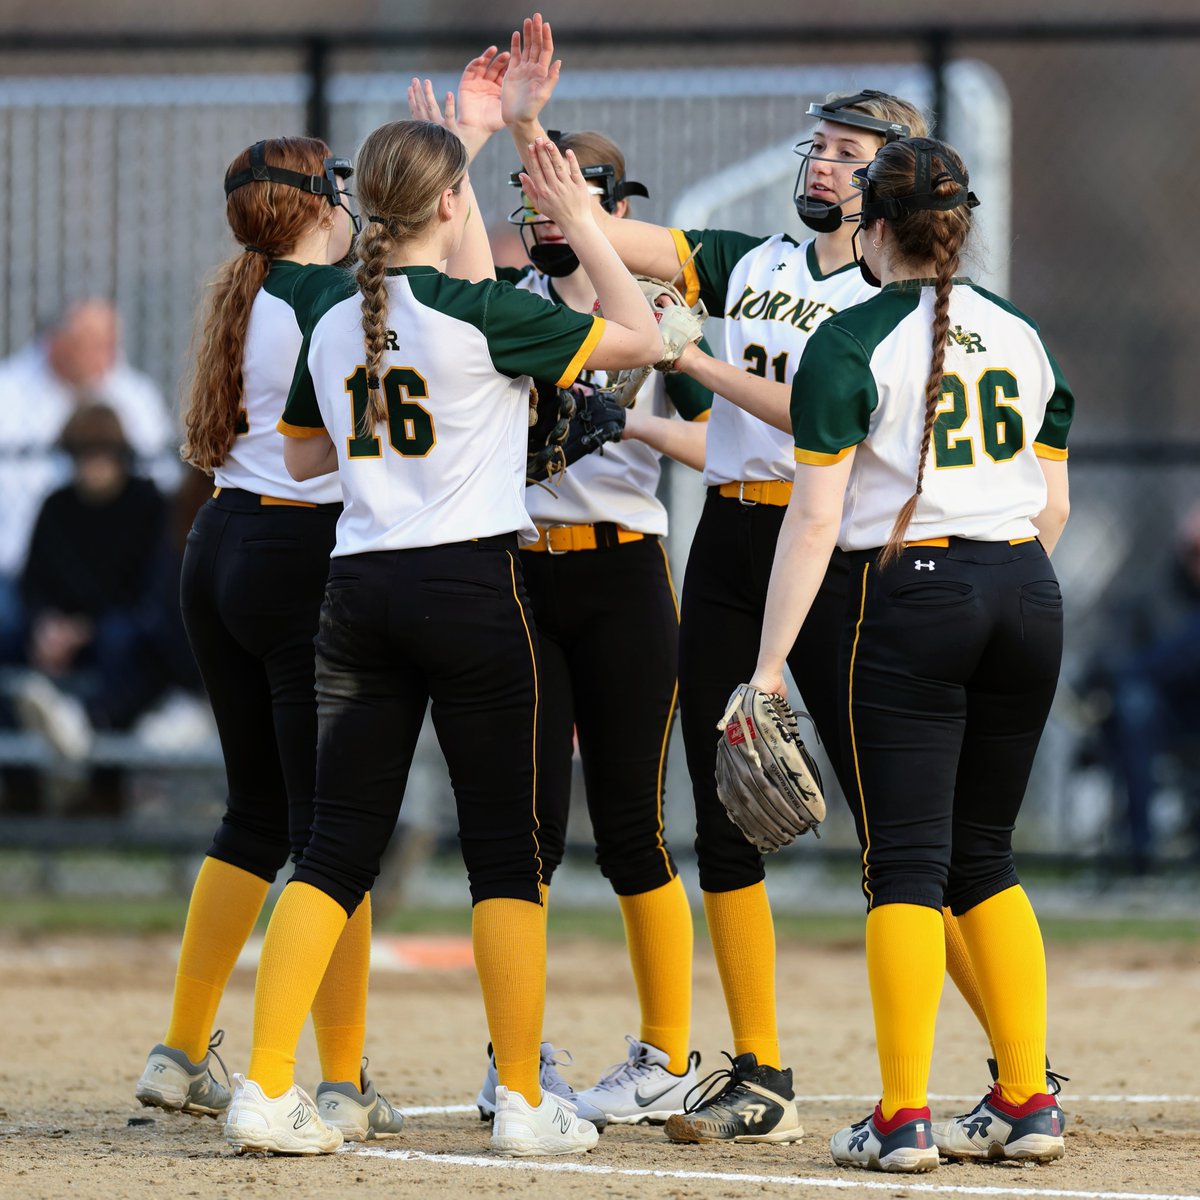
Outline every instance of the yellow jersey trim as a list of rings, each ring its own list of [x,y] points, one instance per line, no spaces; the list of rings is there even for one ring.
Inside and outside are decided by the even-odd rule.
[[[689,244],[683,231],[672,227],[669,231],[674,241],[679,264],[687,263],[683,273],[683,292],[688,305],[693,305],[698,301],[700,292],[700,282],[694,258],[687,262],[694,249]]]
[[[711,415],[711,409],[708,409],[691,419],[692,423],[698,423],[707,422]]]
[[[1042,458],[1055,461],[1066,461],[1068,458],[1068,452],[1066,448],[1061,449],[1044,444],[1046,443],[1034,442],[1034,450],[1036,457]]]
[[[557,382],[557,388],[568,388],[575,382],[578,375],[603,335],[606,323],[603,317],[594,317],[592,326],[585,339]]]
[[[806,465],[817,466],[827,466],[836,464],[846,457],[855,447],[849,446],[834,454],[830,454],[796,448],[794,452],[795,461]]]
[[[295,438],[311,438],[327,433],[326,427],[304,427],[292,425],[280,419],[276,427],[278,432],[285,436]]]

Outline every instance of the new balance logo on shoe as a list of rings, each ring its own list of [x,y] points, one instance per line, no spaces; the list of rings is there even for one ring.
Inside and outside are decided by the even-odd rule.
[[[560,1132],[565,1135],[569,1131],[571,1122],[569,1114],[561,1108],[557,1107],[554,1113],[554,1121]]]
[[[287,1115],[293,1119],[292,1129],[299,1130],[309,1122],[312,1118],[312,1113],[301,1103]]]

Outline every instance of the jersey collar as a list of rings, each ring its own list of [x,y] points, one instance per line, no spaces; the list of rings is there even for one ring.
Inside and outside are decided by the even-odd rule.
[[[819,281],[833,277],[853,269],[857,271],[857,265],[853,259],[840,268],[826,274],[821,271],[818,260],[815,247],[815,239],[810,239],[805,245],[805,251],[807,266],[812,279]]]
[[[900,292],[919,291],[926,287],[936,287],[936,279],[932,277],[926,278],[916,278],[893,281],[882,288],[881,292]],[[973,281],[968,276],[957,276],[952,278],[952,285],[971,285]]]

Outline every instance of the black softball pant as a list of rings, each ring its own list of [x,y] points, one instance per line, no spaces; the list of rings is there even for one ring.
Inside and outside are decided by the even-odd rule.
[[[298,861],[311,828],[317,730],[313,644],[340,504],[315,507],[263,506],[256,494],[224,489],[200,508],[187,539],[180,580],[181,609],[187,634],[214,712],[227,774],[228,806],[207,854],[271,882],[290,855]]]
[[[785,507],[745,504],[710,487],[689,555],[682,595],[679,678],[680,718],[697,815],[696,849],[702,890],[710,892],[730,891],[754,885],[764,878],[763,858],[731,822],[717,796],[714,774],[718,734],[715,728],[735,687],[749,679],[757,661],[768,583]],[[835,554],[811,611],[787,660],[802,698],[794,702],[808,710],[840,780],[837,693],[838,644],[844,616],[847,565],[843,556]]]
[[[1057,682],[1062,646],[1062,598],[1052,567],[1039,542],[993,543],[951,538],[948,547],[911,546],[886,570],[877,569],[874,553],[854,555],[849,617],[842,646],[845,669],[842,696],[847,712],[844,752],[854,774],[850,798],[863,851],[863,889],[870,907],[891,902],[950,908],[957,916],[1018,882],[1011,851],[1012,834]]]
[[[657,536],[610,547],[557,553],[525,551],[521,558],[538,633],[541,683],[538,810],[545,882],[563,858],[570,801],[574,735],[577,731],[598,864],[618,895],[636,895],[666,885],[677,873],[663,834],[663,796],[668,744],[675,709],[679,619],[664,548]]]
[[[311,836],[292,878],[319,888],[352,913],[378,875],[381,857],[396,824],[425,710],[431,699],[434,727],[449,768],[458,811],[460,840],[473,902],[504,896],[540,904],[541,869],[534,803],[538,687],[535,636],[513,534],[433,547],[332,558],[316,643],[318,734],[315,803]]]

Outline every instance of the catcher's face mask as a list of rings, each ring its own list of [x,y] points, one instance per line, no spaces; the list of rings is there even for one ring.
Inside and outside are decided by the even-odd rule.
[[[323,159],[323,175],[308,175],[265,164],[265,141],[259,141],[250,148],[250,168],[226,176],[224,187],[226,196],[241,187],[254,182],[271,182],[295,188],[306,193],[325,196],[331,207],[340,207],[347,213],[355,235],[361,231],[361,220],[344,202],[354,196],[342,190],[341,183],[353,176],[353,166],[348,158],[330,157]]]
[[[860,255],[857,240],[869,224],[881,218],[894,221],[921,210],[948,211],[961,206],[973,209],[979,205],[979,200],[968,187],[969,177],[965,170],[960,172],[946,154],[944,144],[926,136],[907,140],[915,155],[913,192],[904,195],[880,196],[876,180],[871,175],[873,163],[855,170],[851,183],[862,195],[861,210],[852,241],[852,251],[861,273],[868,284],[879,288],[881,280]],[[948,182],[955,184],[955,190],[944,195],[937,194],[935,189]],[[936,155],[941,169],[934,174],[933,161]]]
[[[527,254],[535,268],[552,278],[559,278],[571,274],[579,265],[578,259],[566,241],[544,242],[538,240],[537,226],[551,224],[550,219],[541,214],[523,195],[523,204],[508,215],[508,222],[520,227],[522,240]],[[596,164],[579,167],[591,193],[596,196],[606,212],[612,213],[620,200],[634,195],[648,197],[649,193],[642,183],[617,178],[613,164]],[[546,135],[561,149],[562,132],[553,129]],[[510,175],[510,186],[521,187],[519,170]]]
[[[813,172],[812,163],[829,164],[833,166],[867,166],[871,160],[847,157],[831,148],[831,139],[827,133],[819,131],[813,138],[798,143],[792,151],[803,159],[798,171],[794,194],[794,201],[797,212],[804,224],[818,232],[835,232],[843,221],[856,218],[843,216],[842,206],[850,197],[837,195],[828,189],[826,172]],[[865,90],[854,95],[825,104],[812,103],[806,114],[827,122],[862,130],[884,139],[884,144],[910,136],[910,128],[902,123],[889,121],[854,111],[851,106],[886,94],[873,90]]]

